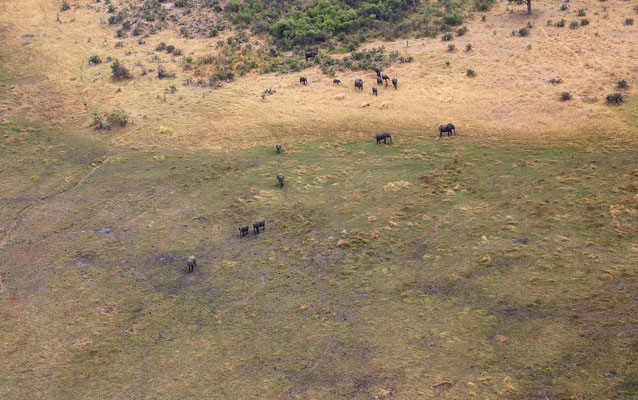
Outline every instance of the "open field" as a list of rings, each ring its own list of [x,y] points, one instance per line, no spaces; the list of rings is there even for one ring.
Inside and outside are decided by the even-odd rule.
[[[314,68],[287,75],[249,75],[216,89],[182,86],[181,58],[160,54],[162,64],[178,77],[168,81],[141,70],[156,67],[154,47],[160,41],[171,42],[193,57],[215,53],[214,39],[175,39],[175,32],[162,32],[138,46],[136,38],[123,39],[124,48],[114,48],[113,31],[87,3],[72,1],[72,9],[61,14],[57,1],[0,1],[0,157],[0,399],[563,399],[638,399],[638,122],[636,25],[623,25],[624,18],[635,15],[633,2],[572,0],[565,12],[554,2],[535,2],[535,14],[528,18],[521,7],[497,3],[482,22],[478,12],[469,18],[467,34],[446,43],[437,38],[372,44],[415,57],[413,63],[392,65],[387,72],[399,77],[399,90],[381,89],[378,99],[369,94],[373,73],[344,72],[340,88]],[[128,110],[132,119],[124,129],[96,130],[90,126],[92,111]],[[110,63],[88,66],[89,55],[118,58],[132,70],[135,79],[119,82],[110,78]],[[578,8],[586,9],[590,24],[573,30],[546,25],[545,20],[575,19]],[[613,108],[603,103],[620,78],[628,81],[625,104]],[[240,239],[237,228],[263,216],[267,231]],[[460,134],[438,140],[435,127],[452,120]],[[374,145],[373,133],[384,130],[393,133],[394,145]],[[354,93],[350,81],[364,76],[366,92]],[[511,33],[533,22],[530,37],[513,37]],[[199,266],[188,275],[185,259],[196,254]],[[271,86],[277,93],[262,100],[258,94]],[[561,91],[571,91],[572,101],[558,101]],[[275,176],[280,171],[287,179],[280,190]],[[309,86],[298,86],[299,75],[308,76]],[[551,77],[562,77],[560,86],[547,83]],[[478,72],[474,79],[464,75],[468,67]],[[284,145],[281,155],[274,152],[276,141]]]
[[[252,398],[285,399],[537,398],[626,399],[638,395],[636,356],[638,352],[638,245],[638,168],[635,144],[581,142],[534,145],[484,143],[461,137],[441,142],[400,138],[391,146],[377,146],[371,141],[317,141],[290,145],[279,155],[264,146],[225,155],[164,149],[148,151],[110,148],[93,141],[44,130],[25,131],[3,124],[0,162],[4,233],[19,211],[28,207],[0,250],[2,264],[0,397],[10,399]],[[267,220],[266,233],[239,239],[236,227],[262,216]],[[198,267],[191,276],[185,270],[185,258],[192,253],[198,256]],[[279,190],[274,175],[278,170],[286,175],[286,186]]]

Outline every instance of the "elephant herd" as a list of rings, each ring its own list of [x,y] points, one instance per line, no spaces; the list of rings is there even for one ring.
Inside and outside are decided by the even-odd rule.
[[[388,81],[392,81],[391,82],[395,90],[399,89],[398,88],[398,78],[394,76],[391,80],[388,75],[382,74],[382,68],[377,66],[373,69],[377,75],[376,79],[377,85],[385,85],[386,89],[388,86]],[[363,91],[364,87],[362,79],[358,78],[354,80],[354,86],[356,90]],[[308,85],[308,79],[302,75],[299,79],[300,85]],[[378,87],[373,85],[372,90],[372,94],[378,97]],[[337,79],[333,79],[333,85],[341,85],[341,80]],[[310,58],[316,56],[316,52],[307,52],[306,55],[307,59],[309,57],[309,53],[315,53]]]

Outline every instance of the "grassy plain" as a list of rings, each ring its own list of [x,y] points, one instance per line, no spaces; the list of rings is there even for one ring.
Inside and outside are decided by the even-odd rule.
[[[124,83],[110,80],[108,64],[90,67],[85,62],[93,54],[117,56],[131,68],[138,62],[150,66],[156,40],[169,41],[197,55],[215,47],[207,41],[154,37],[141,49],[127,38],[124,49],[114,49],[113,33],[85,3],[59,14],[57,2],[1,1],[3,47],[0,72],[0,399],[181,399],[186,398],[341,399],[629,399],[638,397],[638,189],[636,71],[635,27],[621,24],[634,5],[623,1],[584,2],[591,24],[575,30],[545,26],[544,20],[576,13],[576,3],[565,13],[555,3],[537,2],[531,37],[512,37],[510,31],[524,26],[529,18],[499,2],[483,23],[477,14],[452,54],[440,40],[423,39],[384,44],[416,58],[413,64],[391,67],[400,80],[400,90],[383,90],[378,98],[354,92],[347,83],[359,74],[347,74],[340,89],[316,70],[304,71],[311,84],[299,88],[297,75],[251,75],[216,90],[181,87],[182,71],[174,81],[157,80],[152,73]],[[133,119],[127,128],[106,132],[89,129],[91,111],[129,110]],[[622,77],[630,82],[627,104],[607,108],[601,100]],[[267,232],[240,239],[236,226],[264,217]],[[460,135],[438,141],[433,134],[437,124],[454,120]],[[382,129],[394,133],[394,145],[374,145],[371,135]],[[193,274],[186,273],[185,257],[196,254],[199,265]],[[562,90],[572,90],[573,101],[561,103],[557,97]],[[262,101],[258,94],[269,86],[278,92]],[[277,187],[276,172],[286,175],[285,188]],[[564,78],[561,87],[546,83],[554,75]],[[282,154],[274,153],[275,140],[285,145]],[[477,78],[465,77],[467,67],[477,70]],[[167,93],[168,84],[178,84],[176,94]],[[159,133],[159,126],[172,128],[174,133]],[[462,51],[467,40],[474,46],[471,52]]]

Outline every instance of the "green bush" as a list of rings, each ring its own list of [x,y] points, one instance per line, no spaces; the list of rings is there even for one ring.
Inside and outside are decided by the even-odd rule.
[[[564,4],[561,4],[560,10],[563,11],[564,11],[568,9],[568,5],[566,3],[562,3]]]
[[[524,37],[529,36],[530,32],[531,31],[527,28],[521,28],[520,30],[519,28],[518,34],[520,37]]]
[[[474,9],[478,11],[487,11],[495,4],[496,0],[474,0]]]
[[[634,20],[632,19],[634,18],[626,18],[625,23],[625,25],[633,25]]]
[[[562,92],[560,96],[560,100],[563,101],[568,101],[570,100],[572,96],[571,96],[570,92]]]
[[[442,38],[443,41],[449,41],[453,39],[453,35],[451,33],[447,33],[443,35]]]
[[[579,26],[579,22],[577,21],[572,21],[570,24],[570,29],[577,29]]]
[[[453,44],[449,44],[448,47],[448,51],[451,52],[455,51],[455,45]]]
[[[466,46],[466,51],[471,51],[472,49],[472,45],[468,43]]]
[[[467,69],[466,74],[469,77],[475,77],[476,75],[475,71],[471,69]]]
[[[607,96],[606,97],[606,103],[612,105],[618,105],[624,102],[624,99],[621,93],[614,93]]]
[[[109,115],[109,119],[115,122],[119,122],[120,126],[125,126],[128,122],[129,118],[129,114],[125,111],[118,109],[114,109]]]
[[[549,83],[554,84],[558,84],[562,83],[562,78],[558,78],[560,77],[556,78],[551,78],[549,81]]]
[[[564,19],[559,20],[561,21],[556,22],[556,27],[564,27],[566,22],[566,20]]]
[[[112,75],[115,79],[119,80],[124,79],[130,79],[131,75],[127,68],[123,65],[122,65],[118,59],[115,59],[111,66],[112,71]]]
[[[586,16],[586,12],[585,9],[579,9],[578,12],[578,16]]]
[[[581,26],[585,26],[589,24],[591,22],[588,19],[584,18],[582,19],[581,20]]]
[[[70,9],[70,6],[68,2],[67,1],[63,1],[60,9],[62,10],[60,11],[65,11]]]
[[[628,88],[628,84],[626,80],[624,79],[617,81],[617,87],[620,89],[624,89]]]
[[[469,29],[465,26],[466,27],[460,28],[456,31],[458,37],[463,36],[468,30]]]
[[[89,56],[88,62],[90,65],[94,65],[99,64],[103,61],[101,59],[98,55],[94,55],[90,57]]]

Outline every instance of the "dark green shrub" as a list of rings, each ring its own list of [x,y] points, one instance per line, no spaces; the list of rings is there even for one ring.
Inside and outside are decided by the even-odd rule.
[[[560,77],[556,78],[551,78],[549,81],[549,83],[554,84],[558,84],[562,83],[562,78],[558,78]]]
[[[92,55],[94,56],[89,57],[88,61],[89,65],[94,65],[99,64],[103,61],[101,59],[98,55]]]
[[[564,19],[559,20],[561,21],[556,22],[556,27],[564,27],[566,22],[566,20]]]
[[[139,27],[137,27],[133,30],[132,34],[135,36],[139,36],[142,33]]]
[[[577,29],[579,26],[579,22],[577,21],[572,21],[570,24],[570,29]]]
[[[442,38],[443,41],[449,41],[453,39],[453,35],[451,33],[447,33],[443,35]]]
[[[472,49],[472,45],[468,43],[466,46],[466,51],[471,51]]]
[[[584,18],[582,19],[581,20],[581,26],[585,26],[589,24],[591,22],[588,19]]]
[[[459,25],[463,23],[463,17],[459,14],[455,12],[448,14],[443,17],[443,22],[446,24],[451,26],[455,26]]]
[[[626,80],[624,79],[617,81],[617,87],[620,89],[624,89],[628,88],[628,84]]]
[[[125,30],[129,30],[131,28],[132,22],[130,21],[126,21],[122,24],[122,28]]]
[[[164,42],[160,42],[156,47],[155,51],[164,51],[166,48],[166,44]]]
[[[112,75],[115,79],[119,80],[124,79],[130,79],[131,77],[130,73],[127,68],[123,65],[122,65],[118,59],[115,59],[111,66],[112,71]]]
[[[467,32],[468,28],[466,26],[462,28],[460,28],[456,31],[458,32],[456,32],[458,37],[462,36]]]
[[[520,37],[524,37],[529,36],[530,32],[531,31],[527,28],[521,28],[520,30],[519,28],[518,34]]]
[[[578,12],[578,16],[586,16],[586,12],[585,9],[579,9]]]
[[[448,47],[448,51],[451,52],[455,51],[455,45],[453,44],[449,44]]]
[[[614,93],[607,96],[606,97],[606,103],[612,105],[618,105],[624,102],[624,99],[621,93]]]
[[[484,15],[482,15],[481,18],[484,23],[486,20],[486,16]]]
[[[116,9],[115,8],[113,5],[109,5],[107,11],[109,13],[114,13]]]
[[[476,75],[475,71],[471,69],[467,69],[466,74],[469,77],[475,77]]]
[[[572,96],[571,96],[570,92],[562,92],[560,96],[560,100],[563,101],[568,101],[570,100]]]
[[[67,1],[63,1],[60,9],[61,11],[65,11],[70,9],[70,6],[68,2]]]
[[[169,46],[166,46],[166,52],[169,53],[169,54],[174,52],[175,50],[175,46],[171,45],[167,45]]]
[[[560,8],[561,11],[564,11],[568,9],[568,5],[565,3],[563,3]]]
[[[125,31],[122,29],[118,29],[116,32],[116,37],[119,38],[123,38],[127,36]]]
[[[497,0],[475,0],[474,2],[474,6],[475,10],[480,11],[488,11],[493,5],[496,1]]]
[[[634,18],[626,18],[625,23],[625,25],[633,25],[634,20],[632,19]]]

